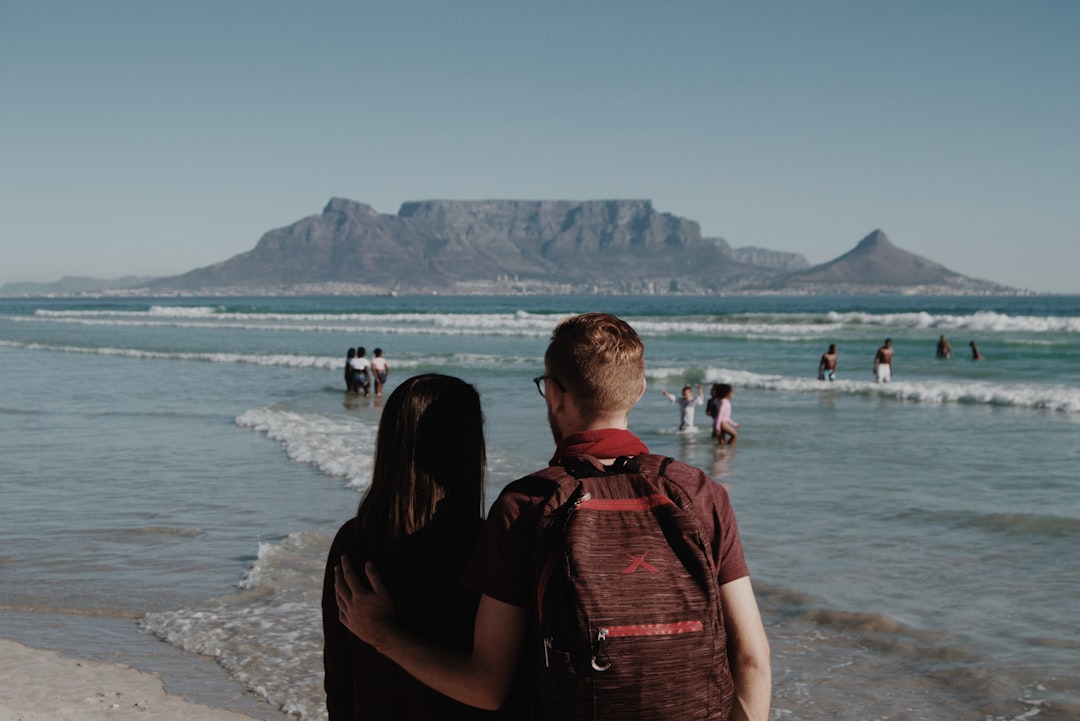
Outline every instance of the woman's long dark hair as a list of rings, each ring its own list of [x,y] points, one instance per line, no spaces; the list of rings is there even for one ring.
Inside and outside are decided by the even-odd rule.
[[[476,518],[483,514],[486,458],[482,412],[478,393],[473,386],[455,377],[437,374],[427,374],[412,377],[400,384],[389,396],[383,410],[376,441],[372,482],[357,511],[361,536],[373,544],[387,544],[416,532],[434,517],[436,510],[463,518]]]

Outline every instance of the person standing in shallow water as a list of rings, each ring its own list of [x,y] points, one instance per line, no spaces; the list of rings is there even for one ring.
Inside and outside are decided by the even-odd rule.
[[[677,404],[680,408],[680,422],[678,428],[681,431],[690,430],[694,428],[695,407],[704,403],[701,384],[697,384],[697,394],[694,396],[694,390],[691,385],[687,385],[682,388],[681,397],[677,397],[665,389],[660,392],[673,403]]]
[[[936,357],[939,359],[951,359],[953,355],[951,345],[942,333],[939,338],[939,339],[936,349]]]
[[[706,415],[712,419],[711,424],[711,437],[715,439],[717,432],[715,421],[716,416],[719,410],[720,398],[719,392],[722,384],[718,383],[714,383],[711,387],[710,392],[710,397],[706,403],[705,410]]]
[[[873,371],[877,383],[887,383],[891,381],[892,377],[892,361],[894,353],[891,338],[886,338],[882,347],[878,349],[875,355],[873,363]]]
[[[350,364],[353,370],[353,384],[354,392],[358,394],[362,392],[365,397],[370,395],[370,361],[366,356],[366,348],[361,346],[357,348],[355,357],[351,359]]]
[[[383,356],[383,350],[378,347],[374,349],[374,356],[371,360],[371,368],[374,381],[374,391],[376,396],[381,396],[383,389],[388,377],[389,371],[389,364]]]
[[[347,356],[344,371],[344,375],[348,393],[355,393],[356,391],[353,379],[353,373],[352,362],[355,357],[356,353],[354,348],[350,347],[347,352]]]
[[[411,377],[391,392],[382,413],[376,440],[372,480],[355,516],[340,528],[328,553],[322,596],[326,704],[330,721],[380,719],[476,721],[496,718],[493,714],[461,704],[425,686],[349,631],[341,621],[335,594],[335,569],[346,557],[359,565],[372,561],[382,574],[383,583],[395,605],[397,623],[410,634],[442,648],[464,652],[472,647],[473,623],[481,594],[464,588],[458,582],[483,528],[485,447],[480,399],[474,387],[454,377],[431,374]]]
[[[728,384],[719,384],[717,411],[714,421],[714,435],[719,445],[734,445],[737,441],[739,424],[732,419],[732,407],[733,387]]]
[[[827,380],[831,381],[835,380],[838,358],[837,346],[831,343],[826,353],[823,354],[819,362],[818,375],[818,380]]]

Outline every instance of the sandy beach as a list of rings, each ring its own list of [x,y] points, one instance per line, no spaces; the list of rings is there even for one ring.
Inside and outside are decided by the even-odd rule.
[[[123,665],[79,660],[62,656],[58,652],[33,649],[12,641],[0,640],[0,721],[54,721],[66,719],[121,721],[150,718],[168,721],[251,721],[251,716],[190,702],[179,696],[166,693],[162,683],[157,677]]]

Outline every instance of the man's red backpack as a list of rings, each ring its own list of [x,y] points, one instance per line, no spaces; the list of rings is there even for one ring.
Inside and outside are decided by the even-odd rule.
[[[538,560],[536,615],[543,646],[537,669],[541,703],[547,719],[607,719],[651,721],[676,721],[684,719],[728,719],[734,697],[717,576],[702,525],[685,490],[678,484],[680,477],[701,472],[673,459],[648,454],[621,458],[608,468],[589,456],[576,457],[534,474],[556,485],[542,512],[545,537],[543,558]]]

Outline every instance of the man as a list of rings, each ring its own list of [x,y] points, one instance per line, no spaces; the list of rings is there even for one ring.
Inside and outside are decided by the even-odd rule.
[[[818,375],[818,380],[827,380],[831,381],[835,380],[835,375],[837,366],[838,356],[837,348],[835,344],[830,344],[826,353],[823,354],[819,362]]]
[[[533,656],[540,643],[531,606],[535,599],[530,562],[540,535],[537,525],[545,497],[527,477],[508,485],[491,509],[484,534],[464,581],[483,593],[475,621],[473,652],[464,656],[429,647],[404,634],[394,625],[392,608],[373,565],[364,567],[373,589],[369,592],[346,561],[338,573],[338,602],[343,623],[362,639],[431,687],[466,704],[498,710],[509,695],[522,658]],[[534,380],[546,401],[549,424],[557,447],[551,464],[558,464],[561,458],[586,453],[609,465],[618,457],[648,452],[643,443],[627,430],[628,414],[645,392],[644,353],[640,338],[628,324],[609,314],[591,313],[566,319],[556,327],[545,356],[545,373]],[[701,472],[691,493],[706,533],[718,574],[731,671],[736,689],[732,719],[762,721],[768,719],[771,691],[769,648],[725,489]]]
[[[942,333],[936,346],[936,357],[939,359],[952,359],[952,351],[951,344]]]
[[[891,365],[894,352],[891,339],[887,338],[884,342],[884,345],[878,349],[875,355],[873,365],[873,372],[876,378],[877,383],[887,383],[891,381],[892,375],[892,367]]]

